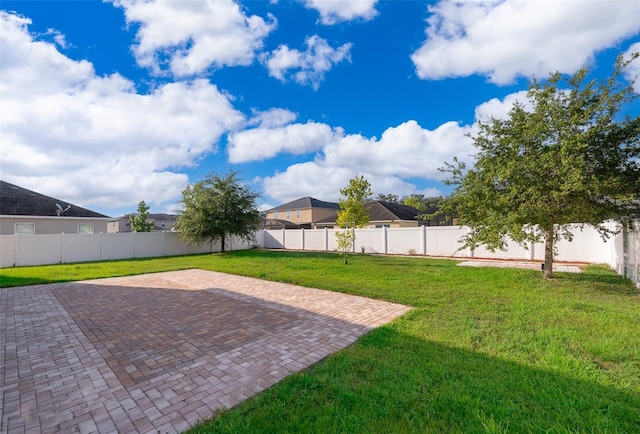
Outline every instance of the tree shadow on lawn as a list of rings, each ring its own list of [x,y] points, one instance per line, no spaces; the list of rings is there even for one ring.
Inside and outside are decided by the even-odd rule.
[[[566,285],[567,284],[574,285],[595,292],[606,294],[626,296],[640,296],[640,291],[630,279],[616,273],[608,267],[597,265],[590,265],[581,273],[559,273],[555,274],[555,280],[560,284]]]
[[[367,334],[351,347],[333,355],[308,370],[289,377],[281,383],[231,410],[220,414],[208,424],[198,426],[193,432],[338,432],[361,433],[400,432],[640,432],[640,393],[608,386],[569,375],[498,358],[406,335],[387,326]],[[577,360],[575,366],[565,370],[579,374],[583,369]]]
[[[17,287],[22,286],[42,284],[46,284],[52,282],[49,280],[40,278],[32,277],[24,277],[14,276],[0,275],[0,290],[3,288]]]

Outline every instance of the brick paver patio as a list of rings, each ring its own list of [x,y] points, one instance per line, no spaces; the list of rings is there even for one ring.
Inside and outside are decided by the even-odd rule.
[[[101,432],[180,432],[200,420],[210,418],[216,410],[230,407],[276,383],[291,373],[298,371],[351,344],[365,332],[386,323],[409,310],[406,306],[337,293],[200,270],[186,270],[128,277],[0,289],[0,432]]]

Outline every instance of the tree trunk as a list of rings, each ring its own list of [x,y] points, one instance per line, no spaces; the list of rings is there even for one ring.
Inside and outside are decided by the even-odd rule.
[[[221,252],[224,253],[225,251],[225,238],[224,234],[221,238]]]
[[[554,243],[555,239],[554,232],[554,225],[552,224],[548,227],[543,227],[542,229],[545,235],[545,253],[543,273],[544,278],[549,279],[553,277],[554,248]]]

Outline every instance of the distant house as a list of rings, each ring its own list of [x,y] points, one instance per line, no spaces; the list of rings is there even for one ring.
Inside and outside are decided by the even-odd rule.
[[[314,228],[317,222],[327,219],[336,218],[337,212],[340,208],[337,203],[327,202],[316,199],[312,197],[304,197],[276,207],[266,211],[265,218],[266,222],[270,221],[276,225],[280,222],[284,225],[283,221],[294,223],[299,228]]]
[[[378,228],[387,227],[391,228],[408,227],[416,227],[426,223],[418,217],[422,212],[417,209],[407,205],[382,201],[371,201],[364,204],[369,214],[369,223],[364,227],[371,228]],[[317,222],[317,227],[337,228],[336,217],[332,218],[328,218],[321,221]]]
[[[4,181],[0,181],[0,234],[4,235],[13,234],[48,234],[71,233],[98,233],[107,231],[107,222],[110,217],[61,200],[44,195]]]
[[[156,214],[149,214],[147,221],[152,222],[154,226],[154,231],[170,231],[174,229],[176,223],[177,215],[158,213]],[[130,220],[130,216],[138,214],[133,212],[132,214],[128,214],[109,220],[107,226],[107,232],[114,233],[131,232]]]

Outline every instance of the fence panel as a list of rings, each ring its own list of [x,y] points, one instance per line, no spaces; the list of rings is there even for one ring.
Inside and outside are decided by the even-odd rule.
[[[111,260],[133,258],[135,257],[135,238],[132,233],[114,233],[110,234],[99,234],[101,237],[101,254],[102,260]]]
[[[38,235],[16,235],[16,265],[24,266],[31,265],[37,265],[56,264],[62,262],[62,248],[61,235],[57,234],[54,235],[44,234]]]
[[[62,240],[62,249],[63,255],[61,261],[65,263],[88,261],[97,261],[101,260],[101,243],[100,236],[95,234],[63,234],[61,238]]]
[[[134,254],[136,258],[153,257],[164,256],[164,245],[163,240],[164,234],[161,232],[139,232],[133,233],[134,237]]]
[[[190,246],[180,240],[179,233],[175,232],[164,232],[164,252],[166,256],[186,255],[190,253]]]
[[[505,250],[497,250],[492,252],[484,246],[480,246],[473,250],[473,258],[497,259],[520,260],[530,260],[535,253],[535,246],[532,248],[530,243],[528,243],[528,249],[510,239],[509,239]]]
[[[556,244],[558,253],[555,258],[557,261],[569,261],[611,264],[611,258],[615,256],[615,239],[611,239],[604,241],[596,229],[589,227],[585,227],[581,230],[577,225],[571,229],[574,236],[571,242],[565,239],[559,240]],[[613,230],[617,229],[614,224],[607,225]]]
[[[451,226],[447,227],[426,227],[426,255],[433,256],[446,256],[467,257],[471,255],[466,249],[458,251],[461,245],[460,238],[467,233],[467,228],[458,226]]]
[[[326,251],[326,242],[328,234],[327,230],[323,229],[312,229],[310,230],[305,230],[305,243],[304,248],[305,250],[322,251]]]
[[[356,238],[353,247],[353,252],[380,253],[385,253],[385,242],[384,237],[385,235],[383,227],[382,229],[356,229],[355,234]],[[335,241],[335,231],[333,237]]]
[[[338,248],[335,233],[338,231],[335,229],[328,229],[327,232],[327,251],[337,251]]]
[[[0,268],[9,267],[16,265],[16,259],[15,254],[16,246],[15,235],[0,235]]]
[[[284,230],[263,230],[264,237],[264,241],[263,247],[269,249],[280,249],[284,248]]]
[[[297,250],[302,250],[304,246],[304,236],[305,234],[303,229],[298,229],[294,230],[288,230],[285,235],[285,242],[284,244],[286,249]]]
[[[414,254],[421,253],[422,246],[421,245],[422,230],[419,226],[414,228],[399,228],[387,229],[386,233],[387,235],[387,254]]]

